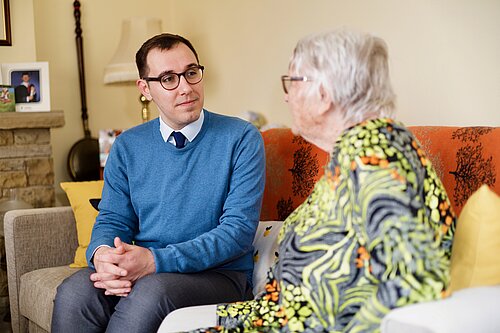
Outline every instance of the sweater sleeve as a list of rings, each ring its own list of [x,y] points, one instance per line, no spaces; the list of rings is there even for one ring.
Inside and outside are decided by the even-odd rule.
[[[252,124],[246,124],[242,134],[234,149],[233,159],[228,192],[223,207],[223,211],[217,227],[190,240],[180,243],[167,245],[163,248],[150,248],[154,256],[157,272],[196,272],[216,267],[223,268],[232,268],[230,262],[252,251],[252,244],[259,219],[265,180],[265,159],[263,139],[259,131]],[[243,270],[251,270],[253,266],[250,256],[246,267],[238,267]],[[202,190],[211,191],[208,188]]]
[[[104,185],[102,195],[102,199],[99,205],[99,213],[96,219],[92,232],[92,236],[86,254],[88,265],[93,268],[92,258],[95,251],[99,246],[104,245],[114,247],[114,238],[119,237],[123,241],[129,244],[132,243],[134,235],[137,231],[138,219],[134,211],[130,197],[130,191],[127,179],[127,166],[126,155],[124,152],[124,146],[118,138],[112,147],[104,172]]]

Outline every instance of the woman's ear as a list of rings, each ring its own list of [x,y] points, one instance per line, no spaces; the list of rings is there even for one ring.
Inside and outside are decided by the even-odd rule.
[[[149,86],[146,81],[142,79],[138,79],[136,82],[136,86],[137,86],[141,94],[146,97],[147,100],[150,101],[152,100],[152,97],[150,93]]]
[[[322,84],[319,89],[319,99],[318,112],[321,114],[325,113],[333,109],[334,105],[332,100],[329,94],[327,94]]]

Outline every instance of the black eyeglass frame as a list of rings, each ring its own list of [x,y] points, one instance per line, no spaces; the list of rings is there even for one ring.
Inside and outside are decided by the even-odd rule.
[[[291,85],[289,84],[294,81],[305,82],[309,82],[313,81],[310,77],[304,76],[294,76],[282,75],[281,78],[283,90],[284,90],[285,94],[288,94],[288,90],[287,85]]]
[[[164,89],[169,91],[177,89],[180,84],[181,78],[182,77],[184,77],[187,83],[191,84],[189,85],[194,85],[202,81],[204,75],[204,71],[205,67],[201,65],[197,65],[199,66],[194,66],[189,68],[185,71],[181,73],[176,73],[172,72],[164,73],[157,77],[143,77],[142,79],[146,81],[147,82],[153,81],[160,82],[161,85]],[[163,84],[163,83],[161,79],[167,75],[177,75],[178,79],[177,84],[175,87],[171,88],[166,88]],[[186,73],[194,69],[195,69],[201,71],[201,76],[199,80],[195,82],[190,82],[188,78],[186,77]]]

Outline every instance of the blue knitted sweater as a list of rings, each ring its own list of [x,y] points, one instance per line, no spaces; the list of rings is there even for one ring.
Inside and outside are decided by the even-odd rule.
[[[259,131],[251,124],[240,119],[216,114],[204,110],[205,118],[200,132],[194,140],[181,149],[163,141],[159,127],[160,120],[156,119],[123,132],[115,141],[106,164],[102,197],[99,207],[100,211],[95,223],[87,253],[87,260],[91,266],[90,258],[97,247],[104,244],[112,246],[114,237],[118,236],[125,242],[149,248],[153,254],[157,272],[196,272],[216,268],[246,272],[250,283],[253,269],[252,243],[259,219],[265,180],[265,161],[263,141]]]

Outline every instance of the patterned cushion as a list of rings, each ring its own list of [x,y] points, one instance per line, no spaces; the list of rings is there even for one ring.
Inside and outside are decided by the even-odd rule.
[[[456,214],[460,213],[467,199],[483,184],[489,185],[500,196],[500,182],[496,180],[500,172],[500,150],[498,146],[500,139],[500,127],[455,127],[433,126],[416,126],[409,128],[418,139],[444,184]]]
[[[277,238],[282,225],[282,221],[260,221],[253,243],[254,247],[254,256],[253,291],[254,295],[257,295],[264,291],[265,284],[268,270],[279,256],[278,249]]]
[[[266,159],[266,183],[261,214],[261,221],[277,220],[282,221],[297,207],[304,201],[311,192],[316,182],[324,173],[323,167],[326,163],[328,156],[326,152],[311,144],[298,136],[294,136],[289,128],[276,128],[262,132],[265,145]]]

